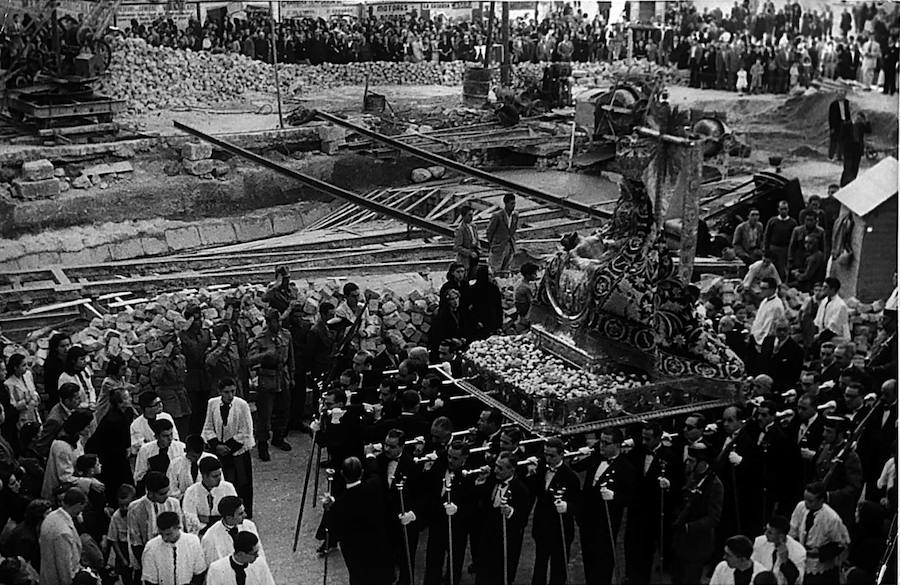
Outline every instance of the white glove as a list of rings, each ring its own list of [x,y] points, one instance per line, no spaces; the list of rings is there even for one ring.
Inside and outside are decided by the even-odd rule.
[[[325,508],[330,507],[335,501],[335,500],[330,494],[326,493],[321,497],[320,502],[323,506]]]
[[[609,501],[613,500],[614,496],[614,491],[607,488],[603,487],[600,491],[601,496],[604,501]]]
[[[582,446],[584,447],[580,447],[577,451],[580,455],[584,455],[586,456],[591,454],[593,450],[590,446]]]
[[[817,409],[820,412],[822,412],[827,415],[836,410],[837,408],[837,404],[835,400],[831,400],[823,404],[818,406]]]
[[[511,518],[514,512],[514,509],[510,506],[505,504],[500,507],[500,510],[502,514],[507,520]]]
[[[439,409],[443,407],[444,405],[444,401],[440,398],[436,398],[434,401],[433,408],[435,409]]]
[[[658,480],[658,484],[661,489],[666,490],[670,488],[671,487],[671,483],[667,478],[663,477],[659,477]]]
[[[399,514],[398,516],[400,520],[401,525],[406,526],[416,520],[416,516],[413,511],[410,511]]]
[[[743,458],[743,457],[734,451],[731,451],[728,456],[728,459],[730,463],[736,466],[740,464]]]
[[[457,513],[458,509],[458,505],[451,503],[444,503],[445,512],[448,517],[453,516]]]
[[[321,426],[320,422],[317,420],[315,420],[310,423],[309,427],[312,432],[317,432],[320,430]]]
[[[560,514],[564,514],[567,512],[568,506],[566,501],[564,500],[560,500],[556,502],[555,501],[555,505],[556,511]]]
[[[633,438],[629,438],[625,440],[624,440],[621,446],[622,446],[623,449],[630,449],[634,447],[635,443]]]
[[[707,434],[713,434],[717,432],[718,431],[718,427],[717,423],[713,422],[706,425],[704,429],[704,433]]]
[[[342,417],[346,411],[340,408],[336,407],[330,411],[331,419],[332,424],[339,424]]]
[[[816,452],[810,449],[806,448],[802,448],[800,449],[801,457],[805,460],[811,460],[815,457],[816,453]]]

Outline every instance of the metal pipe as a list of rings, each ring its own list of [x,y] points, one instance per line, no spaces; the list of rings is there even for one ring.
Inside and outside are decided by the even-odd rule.
[[[222,149],[247,159],[278,173],[297,180],[324,193],[343,199],[367,209],[391,217],[409,225],[446,237],[453,237],[454,231],[448,226],[427,220],[411,214],[381,204],[349,191],[286,167],[247,150],[177,121],[173,125],[178,129],[202,139]]]
[[[419,158],[480,179],[526,196],[597,218],[607,219],[612,217],[612,213],[568,198],[549,194],[525,185],[511,181],[482,170],[458,162],[448,158],[404,143],[400,141],[347,121],[327,112],[317,110],[316,116],[320,119],[351,130],[359,134],[380,142],[397,149],[405,151]]]

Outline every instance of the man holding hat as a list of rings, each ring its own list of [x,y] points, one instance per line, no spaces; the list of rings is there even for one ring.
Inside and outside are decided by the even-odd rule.
[[[845,417],[827,416],[824,421],[823,440],[815,460],[816,472],[816,479],[824,483],[826,491],[825,502],[836,511],[846,526],[853,521],[856,503],[859,499],[863,482],[861,461],[855,450],[851,448],[845,450],[849,422]]]

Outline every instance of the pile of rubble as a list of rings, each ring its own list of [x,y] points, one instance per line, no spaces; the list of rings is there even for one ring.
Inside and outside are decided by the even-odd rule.
[[[4,176],[0,180],[8,178],[9,182],[0,182],[0,192],[8,192],[13,199],[28,201],[52,199],[71,189],[85,189],[96,186],[102,189],[109,187],[111,181],[122,179],[134,171],[132,164],[127,161],[95,164],[90,166],[68,164],[63,167],[55,166],[50,160],[40,159],[23,163],[18,173],[13,169],[6,169]]]
[[[102,81],[100,92],[126,101],[130,112],[135,114],[180,107],[205,107],[237,100],[251,92],[275,93],[273,65],[233,53],[219,54],[152,46],[140,39],[126,39],[117,46],[107,75]],[[303,64],[279,64],[281,90],[288,95],[299,95],[324,89],[368,83],[373,86],[386,85],[434,85],[461,86],[465,72],[472,64],[459,61],[449,62],[357,62],[345,64],[324,63],[316,66]],[[655,76],[660,75],[669,83],[678,83],[680,77],[677,71],[645,62],[632,66],[619,62],[614,64],[604,63],[573,63],[573,74],[579,84],[588,84],[610,79],[615,75],[638,72]],[[544,64],[521,63],[513,66],[514,85],[521,86],[541,80]]]
[[[260,285],[242,285],[233,288],[203,289],[161,294],[151,299],[125,307],[121,311],[94,318],[88,326],[71,334],[73,343],[84,347],[90,354],[90,365],[96,378],[94,386],[99,388],[109,357],[117,355],[126,360],[131,371],[131,380],[141,391],[151,389],[150,369],[155,362],[168,354],[179,332],[185,328],[184,309],[192,303],[200,306],[204,326],[209,327],[223,318],[226,302],[230,298],[241,298],[242,306],[239,321],[250,336],[263,332],[265,303],[261,299],[267,287]],[[361,339],[361,348],[376,352],[383,350],[384,337],[392,337],[403,347],[426,345],[433,315],[438,303],[438,294],[433,291],[422,292],[415,290],[404,296],[388,290],[379,291],[365,290],[365,297],[370,316]],[[325,301],[339,305],[339,287],[335,285],[300,282],[298,292],[304,318],[312,323],[316,320],[319,303]],[[14,353],[26,353],[37,380],[43,380],[43,364],[47,356],[49,339],[55,331],[35,331],[22,345],[6,345],[4,360]],[[511,327],[515,311],[512,286],[504,286],[503,303],[506,327]]]

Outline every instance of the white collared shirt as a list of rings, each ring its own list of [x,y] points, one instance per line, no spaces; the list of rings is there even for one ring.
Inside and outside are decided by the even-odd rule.
[[[193,534],[182,533],[179,538],[174,544],[163,541],[162,536],[156,536],[147,543],[142,556],[142,581],[156,585],[185,585],[190,583],[195,576],[203,573],[207,568],[201,548],[199,538]]]
[[[765,298],[761,301],[755,317],[751,327],[750,332],[756,343],[760,347],[764,339],[768,336],[774,334],[776,322],[785,317],[785,310],[783,302],[776,294],[769,298]]]
[[[155,434],[150,426],[150,421],[142,415],[134,419],[130,426],[131,452],[132,455],[137,455],[140,449],[143,444],[155,441]],[[177,429],[174,425],[174,421],[168,413],[163,412],[157,415],[157,419],[162,418],[167,419],[173,423],[173,437],[176,441],[180,440]]]
[[[219,559],[210,565],[206,578],[206,585],[237,585],[236,574],[231,564],[231,556]],[[276,585],[267,564],[263,563],[261,557],[256,560],[245,568],[246,580],[246,585]]]
[[[850,340],[849,313],[847,305],[840,296],[836,294],[832,297],[823,298],[820,302],[814,321],[819,333],[829,330],[835,333],[836,337],[845,340]]]
[[[210,565],[218,559],[227,557],[234,552],[234,543],[232,538],[222,520],[213,524],[201,538],[201,545],[206,562]],[[256,525],[250,519],[245,519],[241,524],[237,525],[238,532],[250,532],[258,537],[259,535]],[[265,562],[265,555],[260,541],[260,554],[257,560]]]
[[[218,505],[222,498],[229,495],[236,496],[237,494],[233,484],[223,479],[219,485],[209,490],[200,482],[195,483],[186,490],[182,502],[182,508],[184,515],[186,531],[196,534],[207,524],[200,517],[208,517],[218,516]],[[209,506],[208,495],[212,496],[212,506]]]
[[[751,559],[761,565],[767,570],[772,571],[775,575],[779,585],[787,585],[787,579],[781,571],[781,561],[779,560],[773,563],[773,554],[775,550],[775,545],[767,540],[766,535],[760,535],[755,540]],[[804,547],[792,537],[786,536],[786,546],[789,560],[794,564],[800,574],[795,582],[802,583],[805,570],[806,555],[806,551]]]
[[[149,470],[149,459],[160,454],[159,442],[155,441],[146,443],[141,446],[136,458],[134,476],[135,481],[141,481]],[[173,440],[166,452],[169,458],[170,468],[172,462],[179,458],[184,456],[185,450],[185,445],[177,440]]]

